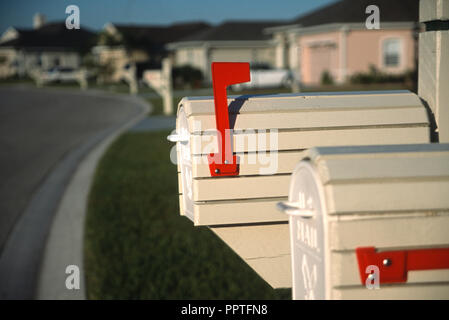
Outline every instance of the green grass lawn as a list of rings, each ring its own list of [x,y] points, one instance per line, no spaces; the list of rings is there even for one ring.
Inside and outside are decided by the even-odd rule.
[[[163,101],[161,97],[156,97],[152,98],[146,98],[146,99],[152,107],[152,109],[148,114],[148,116],[159,115],[164,115],[163,110]],[[177,106],[181,98],[173,98],[173,106],[174,114],[176,114]]]
[[[191,221],[179,215],[176,166],[169,161],[169,152],[172,145],[166,139],[169,131],[148,133],[127,133],[121,136],[109,149],[100,161],[89,196],[85,240],[85,258],[87,293],[89,299],[291,299],[291,289],[274,290],[266,283],[228,247],[206,227],[194,227]]]
[[[34,85],[34,81],[32,79],[28,78],[9,78],[5,79],[0,79],[0,86],[3,85],[14,85],[21,84]]]

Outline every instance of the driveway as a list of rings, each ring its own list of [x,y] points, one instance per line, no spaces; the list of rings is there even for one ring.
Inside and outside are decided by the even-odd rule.
[[[116,129],[142,112],[141,101],[133,97],[109,95],[97,92],[86,92],[57,89],[39,89],[24,87],[0,87],[0,298],[32,298],[35,287],[35,278],[39,267],[40,259],[53,215],[66,185],[80,160],[94,145]],[[21,275],[19,269],[26,273]]]

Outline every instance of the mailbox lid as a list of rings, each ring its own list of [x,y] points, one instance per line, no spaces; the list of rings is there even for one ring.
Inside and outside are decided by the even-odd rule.
[[[396,213],[404,212],[408,210],[447,210],[449,206],[449,144],[415,144],[411,145],[356,146],[342,147],[319,147],[310,149],[304,153],[304,157],[314,164],[325,188],[328,215],[372,214],[385,212]]]
[[[291,111],[299,108],[305,110],[312,110],[317,108],[336,109],[352,109],[356,106],[372,108],[376,107],[381,108],[385,108],[385,106],[398,107],[417,106],[422,104],[418,96],[407,90],[389,90],[391,91],[330,92],[308,93],[284,94],[260,95],[240,95],[228,96],[228,101],[229,111],[231,114],[279,112]],[[198,97],[185,97],[180,101],[179,106],[184,106],[187,117],[200,114],[214,114],[214,98],[211,96],[202,96]]]
[[[242,96],[230,96],[228,100],[231,128],[236,131],[250,128],[257,129],[290,129],[299,128],[304,129],[337,127],[341,128],[385,125],[389,126],[411,124],[425,126],[429,125],[427,114],[425,109],[417,95],[408,91],[358,92],[348,92],[305,94],[290,94]],[[189,120],[189,128],[191,133],[197,133],[215,129],[215,114],[213,97],[187,97],[182,99],[179,105],[183,107]]]

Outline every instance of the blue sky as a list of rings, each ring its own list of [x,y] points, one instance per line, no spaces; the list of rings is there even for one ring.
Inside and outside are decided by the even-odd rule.
[[[85,26],[97,30],[102,28],[106,22],[149,24],[169,24],[174,22],[200,20],[216,24],[225,20],[238,19],[262,19],[285,20],[294,18],[311,10],[335,1],[336,0],[225,0],[221,1],[215,0],[76,0],[0,0],[0,32],[3,33],[9,26],[24,27],[32,27],[32,17],[37,11],[46,15],[48,21],[66,20],[65,7],[71,4],[79,5],[80,13],[81,27]]]

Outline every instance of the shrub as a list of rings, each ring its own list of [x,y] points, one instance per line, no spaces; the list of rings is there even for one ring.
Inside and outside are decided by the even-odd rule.
[[[186,87],[197,88],[201,87],[203,79],[203,75],[202,71],[186,64],[185,66],[175,67],[172,69],[172,73],[173,85],[176,87]]]
[[[384,83],[410,83],[415,81],[416,77],[416,71],[407,71],[401,74],[393,74],[387,73],[380,71],[372,64],[368,72],[362,72],[353,74],[350,78],[350,82],[354,84],[361,84]]]
[[[334,80],[332,76],[328,70],[324,71],[323,71],[321,75],[321,84],[324,85],[330,85],[334,84]]]

